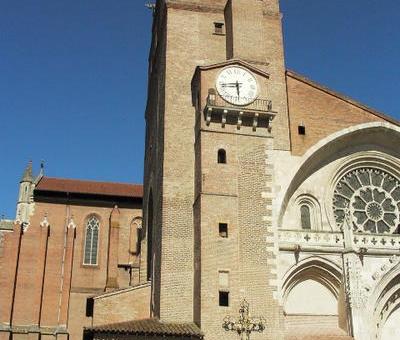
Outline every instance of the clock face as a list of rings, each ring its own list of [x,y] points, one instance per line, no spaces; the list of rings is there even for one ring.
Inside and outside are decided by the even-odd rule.
[[[258,87],[256,79],[249,71],[241,67],[234,66],[232,67],[228,67],[222,70],[219,74],[216,81],[216,87],[218,92],[223,99],[228,102],[235,105],[247,105],[253,102],[257,98],[258,94]]]

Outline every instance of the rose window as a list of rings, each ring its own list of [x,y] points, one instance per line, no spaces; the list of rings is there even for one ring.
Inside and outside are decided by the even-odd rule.
[[[350,172],[341,178],[334,191],[333,208],[337,225],[342,227],[347,210],[350,214],[351,219],[355,231],[361,232],[378,233],[394,233],[400,226],[399,214],[400,208],[400,181],[396,178],[381,169],[361,168]]]

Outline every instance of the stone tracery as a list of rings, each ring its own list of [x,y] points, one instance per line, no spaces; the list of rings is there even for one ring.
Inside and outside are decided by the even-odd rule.
[[[351,171],[342,177],[339,181],[334,190],[333,207],[336,222],[340,227],[343,223],[345,214],[348,209],[350,211],[354,230],[358,232],[377,233],[394,233],[400,225],[399,213],[400,205],[400,181],[392,175],[383,170],[375,168],[360,168]]]

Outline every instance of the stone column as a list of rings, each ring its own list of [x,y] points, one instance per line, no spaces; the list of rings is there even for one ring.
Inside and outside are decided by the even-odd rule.
[[[365,314],[367,300],[367,296],[362,284],[362,272],[363,270],[361,260],[359,256],[359,250],[355,245],[353,241],[354,240],[352,224],[347,215],[343,227],[345,248],[343,255],[343,266],[344,270],[343,275],[345,282],[348,311],[350,326],[354,340],[367,340],[371,339],[370,328],[368,321]]]
[[[68,319],[69,300],[70,294],[71,283],[73,266],[73,262],[74,246],[76,234],[76,225],[71,217],[66,232],[66,247],[64,269],[64,273],[62,287],[63,287],[62,292],[60,310],[59,326],[63,327],[67,327]]]
[[[106,286],[106,290],[111,290],[119,288],[118,279],[118,251],[119,239],[120,217],[120,212],[117,206],[115,206],[111,213],[110,218],[109,238],[108,253],[107,276]]]

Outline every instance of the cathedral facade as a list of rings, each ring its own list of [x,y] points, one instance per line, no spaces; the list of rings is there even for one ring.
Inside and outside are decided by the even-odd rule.
[[[399,221],[400,196],[399,122],[285,68],[280,10],[278,0],[171,0],[156,2],[149,70],[150,87],[147,113],[146,165],[144,187],[144,224],[148,231],[148,273],[152,283],[151,311],[153,316],[165,323],[192,322],[199,326],[206,339],[235,339],[239,336],[255,339],[398,339],[399,333],[395,326],[400,319],[399,302],[400,267],[398,253],[400,248]],[[243,321],[248,307],[255,317],[251,327]]]
[[[143,226],[135,244],[138,250],[130,253],[138,263],[134,281],[127,285],[103,284],[101,293],[90,295],[90,322],[65,332],[72,339],[182,339],[303,340],[307,339],[368,340],[399,340],[400,299],[400,125],[394,119],[286,69],[284,57],[281,16],[278,0],[158,0],[154,6],[153,35],[149,58],[149,88],[146,114],[146,144],[143,195]],[[106,268],[106,282],[120,282],[122,263],[115,259],[116,248],[109,246],[102,250],[112,262]],[[115,235],[114,204],[110,211],[109,240]],[[1,339],[9,339],[4,330],[14,327],[2,320]],[[129,205],[127,221],[132,221],[136,212]],[[84,312],[82,307],[69,314],[79,318]],[[81,253],[73,255],[69,259],[86,260]],[[9,236],[18,234],[18,222]],[[19,314],[11,311],[11,322]],[[16,301],[18,296],[10,295],[9,301]],[[85,199],[76,203],[86,207]],[[47,268],[37,259],[39,268]],[[56,198],[46,196],[49,203]],[[48,215],[42,222],[51,221]]]

